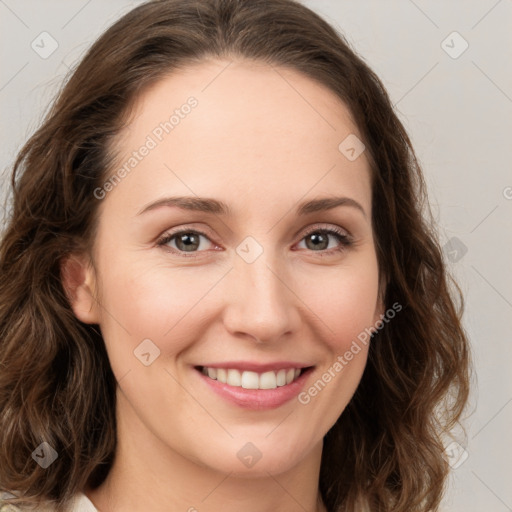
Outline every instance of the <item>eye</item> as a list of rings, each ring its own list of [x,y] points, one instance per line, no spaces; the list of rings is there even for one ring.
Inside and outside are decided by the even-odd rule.
[[[183,230],[178,232],[166,234],[157,243],[158,246],[167,246],[175,252],[184,253],[189,253],[200,252],[206,250],[209,242],[209,243],[213,245],[211,241],[204,233],[193,230]]]
[[[350,246],[352,242],[349,235],[339,228],[332,228],[328,229],[324,228],[314,228],[309,230],[300,242],[299,247],[304,241],[305,248],[315,252],[323,252],[330,253],[336,251],[341,251]]]
[[[216,246],[206,234],[199,231],[189,229],[166,234],[157,242],[157,246],[166,248],[173,252],[186,257],[188,256],[193,257],[198,253],[207,250],[209,245]],[[339,228],[319,228],[317,227],[309,230],[304,236],[298,246],[301,249],[300,244],[304,243],[306,249],[323,254],[342,251],[352,244],[351,236]]]

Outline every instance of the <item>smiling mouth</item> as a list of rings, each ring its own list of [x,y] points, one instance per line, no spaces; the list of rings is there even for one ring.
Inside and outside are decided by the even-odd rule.
[[[289,385],[299,378],[304,373],[312,369],[314,367],[298,368],[284,368],[279,370],[262,372],[260,373],[252,371],[241,371],[237,369],[213,368],[202,366],[195,366],[196,369],[209,378],[233,387],[238,387],[246,389],[263,390],[269,390]]]

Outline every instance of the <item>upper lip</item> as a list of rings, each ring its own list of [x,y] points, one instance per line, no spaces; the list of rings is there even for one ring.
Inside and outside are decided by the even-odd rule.
[[[210,368],[235,369],[243,371],[251,371],[261,373],[268,371],[277,371],[283,369],[295,368],[301,369],[311,367],[313,365],[292,361],[280,361],[268,363],[259,363],[247,361],[228,361],[230,362],[209,363],[198,366]]]

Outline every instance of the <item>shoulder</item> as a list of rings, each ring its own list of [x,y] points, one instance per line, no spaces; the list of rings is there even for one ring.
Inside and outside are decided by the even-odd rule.
[[[36,510],[36,508],[34,507],[23,506],[15,504],[10,503],[10,498],[16,497],[12,494],[8,493],[0,494],[0,512],[32,512]],[[37,507],[37,511],[38,512],[54,512],[53,507],[49,506],[43,507]]]
[[[7,504],[5,504],[4,500],[0,500],[0,512],[19,512],[21,509],[18,507],[13,505]]]
[[[77,493],[74,498],[66,512],[98,512],[90,500],[82,493]],[[8,499],[14,496],[11,494],[5,493],[0,495],[0,512],[32,512],[36,510],[35,508],[22,507],[8,503]],[[38,507],[36,512],[55,512],[54,506],[49,505],[43,508]]]
[[[9,493],[5,492],[0,492],[0,512],[17,512],[21,511],[21,508],[8,503],[9,498],[13,498],[14,494]]]

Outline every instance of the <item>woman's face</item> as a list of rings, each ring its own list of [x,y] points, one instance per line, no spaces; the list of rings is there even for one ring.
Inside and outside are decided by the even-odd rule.
[[[373,326],[383,311],[378,299],[379,276],[371,222],[371,190],[369,164],[357,141],[358,131],[344,105],[328,89],[293,71],[249,62],[207,61],[162,79],[138,99],[134,116],[117,143],[117,176],[96,192],[100,206],[100,219],[93,253],[95,270],[85,282],[98,301],[78,300],[73,307],[80,318],[100,325],[114,374],[118,381],[118,418],[128,436],[157,447],[162,454],[171,452],[203,466],[239,475],[278,473],[297,464],[321,445],[323,437],[344,410],[359,382],[367,360],[367,346],[356,339]]]

